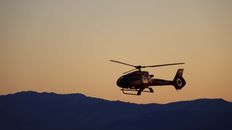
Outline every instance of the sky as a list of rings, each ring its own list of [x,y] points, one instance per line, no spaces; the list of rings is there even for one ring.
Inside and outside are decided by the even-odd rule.
[[[25,91],[52,92],[64,94],[73,93],[81,93],[93,97],[101,98],[109,100],[119,100],[127,102],[140,103],[164,103],[202,98],[222,98],[228,101],[232,101],[232,87],[231,83],[232,71],[232,1],[228,0],[112,0],[19,0],[0,0],[0,95],[4,95],[21,91]],[[178,68],[184,68],[184,77],[187,83],[185,87],[177,92],[173,86],[158,86],[154,87],[154,93],[144,93],[140,96],[135,96],[123,95],[116,83],[117,79],[126,71],[133,68],[108,61],[112,59],[135,65],[149,65],[179,62],[185,62],[185,65],[144,69],[157,78],[172,80]]]

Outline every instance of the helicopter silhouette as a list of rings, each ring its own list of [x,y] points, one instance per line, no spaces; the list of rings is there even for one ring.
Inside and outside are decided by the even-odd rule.
[[[155,75],[150,75],[148,71],[141,71],[141,69],[145,68],[154,67],[158,67],[175,65],[186,64],[182,62],[180,63],[163,64],[157,65],[144,66],[138,65],[137,66],[122,62],[114,60],[109,60],[112,62],[113,62],[129,66],[134,67],[134,69],[127,71],[123,73],[124,75],[118,78],[117,83],[117,84],[121,89],[123,93],[123,94],[136,95],[141,95],[141,92],[148,92],[152,93],[155,91],[149,86],[156,86],[173,85],[177,91],[183,88],[186,84],[186,82],[182,76],[183,74],[183,70],[185,69],[178,69],[176,74],[173,80],[172,81],[168,80],[152,78]],[[130,91],[135,91],[138,93],[127,93]],[[147,89],[149,90],[144,90]]]

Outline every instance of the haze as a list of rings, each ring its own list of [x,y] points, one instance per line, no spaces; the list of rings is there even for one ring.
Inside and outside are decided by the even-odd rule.
[[[116,0],[19,0],[0,0],[0,7],[0,94],[7,94],[21,91],[30,90],[42,92],[69,93],[82,93],[89,96],[113,100],[120,100],[129,102],[144,103],[162,103],[200,98],[222,98],[232,102],[232,88],[231,84],[232,70],[232,62],[231,58],[232,54],[232,2],[228,0]],[[131,69],[131,67],[109,62],[110,59],[118,60],[124,62],[136,65],[148,65],[178,62],[185,62],[185,65],[146,69],[157,78],[172,79],[178,68],[184,68],[184,74],[187,84],[182,90],[177,92],[172,86],[168,87],[154,87],[154,94],[142,93],[142,96],[133,96],[123,95],[116,84],[116,80],[124,72]]]

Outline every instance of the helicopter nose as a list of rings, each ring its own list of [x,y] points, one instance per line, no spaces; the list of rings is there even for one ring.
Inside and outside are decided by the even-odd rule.
[[[117,86],[121,87],[122,81],[123,83],[123,77],[119,77],[121,78],[118,78],[117,82]]]
[[[118,86],[123,88],[126,87],[125,84],[126,86],[125,77],[121,76],[123,77],[121,77],[117,80],[117,84]]]

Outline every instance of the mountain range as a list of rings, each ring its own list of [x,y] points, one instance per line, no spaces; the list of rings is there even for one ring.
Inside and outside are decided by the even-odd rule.
[[[222,99],[198,99],[190,101],[183,101],[164,104],[139,104],[117,101],[112,101],[86,96],[82,94],[58,94],[45,92],[41,93],[30,91],[26,91],[13,94],[3,95],[0,96],[0,129],[3,130],[171,130],[232,130],[232,102],[229,102]]]

